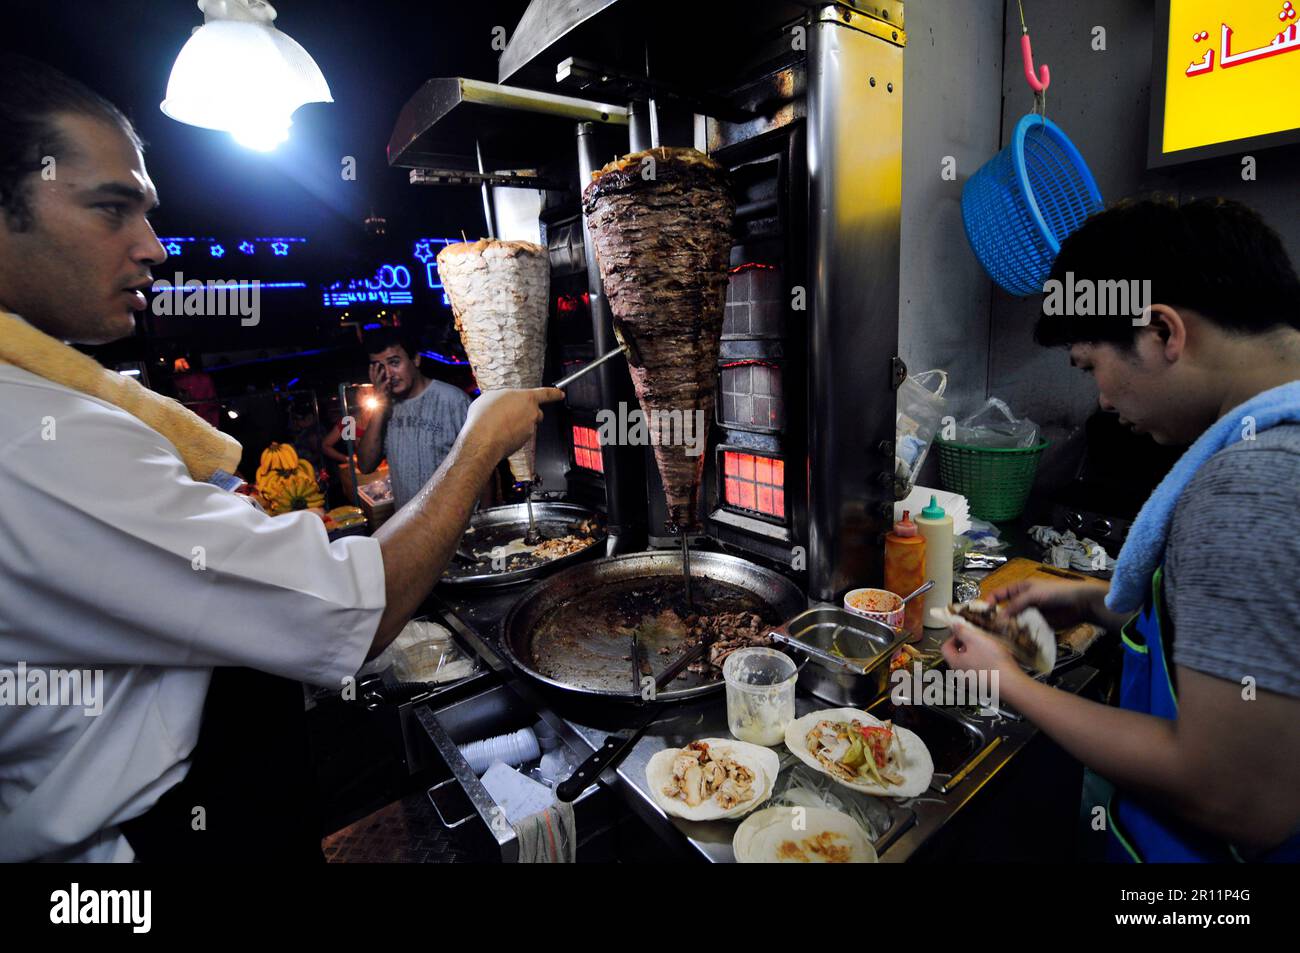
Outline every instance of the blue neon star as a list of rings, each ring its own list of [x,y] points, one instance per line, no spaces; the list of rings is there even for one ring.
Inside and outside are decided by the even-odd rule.
[[[414,256],[423,264],[427,264],[430,259],[435,257],[435,253],[431,249],[429,241],[422,241],[415,244]]]
[[[250,241],[242,241],[239,246],[239,250],[246,255],[253,255],[255,251],[255,246]]]
[[[287,256],[289,250],[288,243],[282,242],[272,242],[272,249],[274,254],[278,256]]]
[[[214,244],[210,246],[210,254],[212,257],[219,258],[224,256],[225,250],[223,246],[219,244]]]
[[[170,256],[176,256],[182,253],[181,244],[174,242],[169,242],[165,247],[165,249]]]

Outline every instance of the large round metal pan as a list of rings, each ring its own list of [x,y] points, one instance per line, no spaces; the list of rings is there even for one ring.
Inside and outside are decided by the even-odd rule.
[[[593,700],[624,702],[639,701],[639,694],[633,691],[629,636],[593,624],[584,635],[551,637],[544,624],[551,613],[562,608],[582,613],[585,619],[603,618],[603,603],[611,592],[626,590],[629,584],[645,582],[646,588],[680,586],[682,575],[681,553],[675,551],[658,551],[620,556],[566,568],[531,588],[511,609],[504,623],[501,649],[516,669],[542,684]],[[708,598],[710,580],[738,590],[736,601],[757,601],[774,627],[802,611],[807,605],[803,592],[788,578],[736,557],[713,553],[691,553],[692,591],[697,599]],[[676,701],[720,691],[724,682],[689,672],[656,694],[656,701]],[[678,656],[675,645],[655,644],[654,639],[642,641],[645,660],[656,677]],[[719,612],[745,606],[722,606]],[[544,666],[538,663],[539,656],[548,660]],[[715,585],[713,591],[729,591]]]
[[[490,558],[494,548],[524,536],[528,530],[527,504],[516,504],[481,510],[472,517],[466,533],[462,538],[461,549],[482,559],[479,564],[470,567],[453,558],[441,580],[441,585],[461,589],[474,589],[502,587],[538,579],[558,569],[600,555],[606,536],[603,520],[596,511],[575,504],[551,502],[533,502],[534,517],[540,532],[547,538],[557,538],[577,532],[577,527],[586,520],[595,520],[599,528],[586,548],[552,560],[521,568],[495,572],[490,570]]]

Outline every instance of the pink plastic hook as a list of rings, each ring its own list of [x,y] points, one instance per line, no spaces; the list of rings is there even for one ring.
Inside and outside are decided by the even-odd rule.
[[[1050,69],[1046,64],[1041,66],[1041,79],[1035,73],[1035,67],[1030,36],[1026,31],[1022,36],[1021,47],[1026,80],[1031,88],[1036,93],[1044,93],[1050,85],[1051,80]]]

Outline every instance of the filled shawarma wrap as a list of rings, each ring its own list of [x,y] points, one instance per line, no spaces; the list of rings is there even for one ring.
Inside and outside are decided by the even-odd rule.
[[[737,827],[732,843],[736,861],[740,863],[874,863],[878,859],[875,849],[863,829],[849,815],[828,809],[783,806],[767,808],[752,814]]]
[[[931,618],[947,625],[963,620],[999,638],[1023,667],[1042,674],[1049,674],[1056,665],[1057,645],[1055,632],[1037,608],[1029,608],[1012,617],[998,606],[978,599],[966,603],[954,605],[948,608],[937,607],[931,610]]]
[[[668,814],[689,820],[700,821],[739,817],[750,812],[769,798],[780,767],[779,756],[767,748],[731,739],[708,738],[694,741],[682,748],[665,749],[656,753],[646,765],[647,781],[656,803]]]
[[[921,794],[929,787],[934,771],[932,756],[922,739],[909,729],[877,718],[860,709],[840,708],[812,712],[791,722],[786,729],[785,745],[800,760],[853,790],[876,796],[911,797]]]

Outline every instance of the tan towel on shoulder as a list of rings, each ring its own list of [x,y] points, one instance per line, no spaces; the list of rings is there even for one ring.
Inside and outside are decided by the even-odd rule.
[[[233,474],[242,455],[241,445],[174,400],[151,391],[132,378],[107,369],[90,357],[37,329],[16,315],[0,311],[0,362],[12,364],[38,376],[117,406],[160,433],[176,447],[192,478],[198,481],[206,481],[219,469]]]

